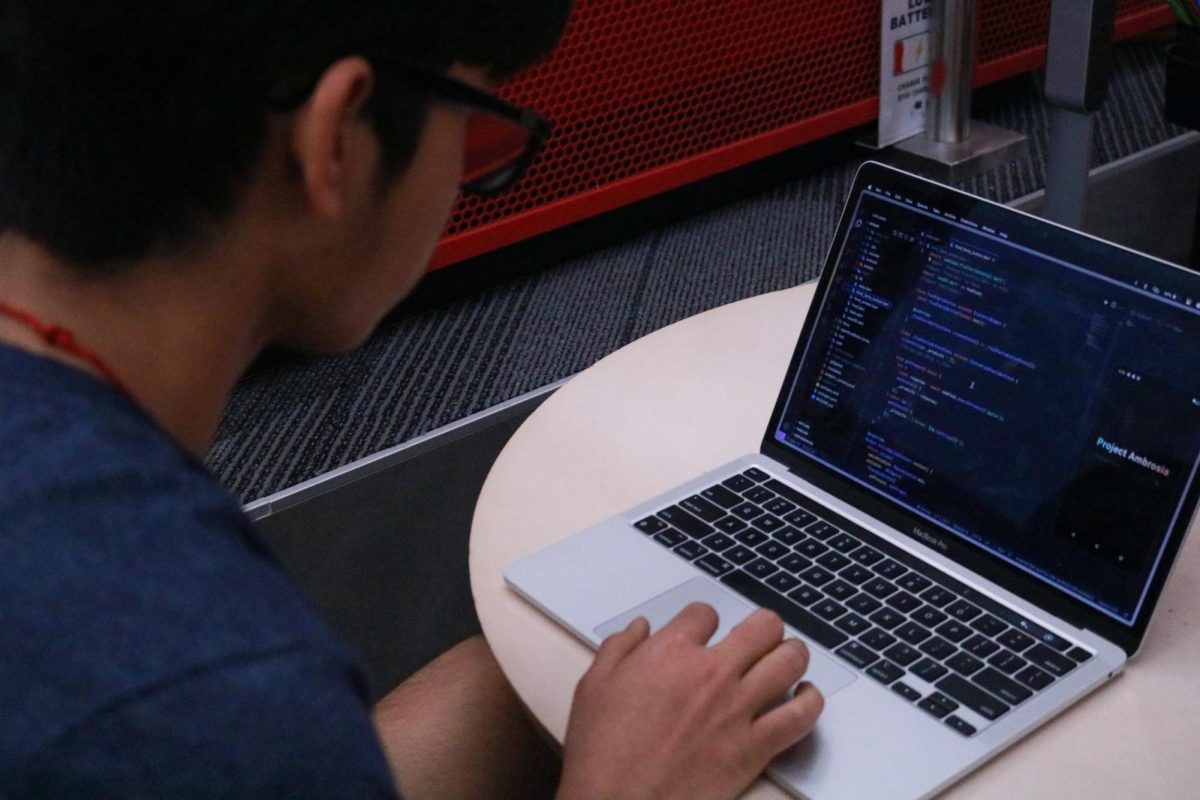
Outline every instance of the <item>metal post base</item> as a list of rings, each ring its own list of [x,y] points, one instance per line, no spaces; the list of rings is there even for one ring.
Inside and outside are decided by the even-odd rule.
[[[985,171],[1028,155],[1028,140],[1024,134],[972,120],[968,139],[960,142],[934,142],[922,134],[895,144],[887,159],[897,166],[942,182],[951,183],[975,176]]]

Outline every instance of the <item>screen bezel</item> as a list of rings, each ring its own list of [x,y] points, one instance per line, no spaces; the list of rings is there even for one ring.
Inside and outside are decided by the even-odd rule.
[[[1029,234],[1052,238],[1054,243],[1087,255],[1089,264],[1096,273],[1117,278],[1115,264],[1127,273],[1132,264],[1149,283],[1188,286],[1193,296],[1200,297],[1200,275],[1180,267],[876,162],[867,161],[857,171],[822,270],[811,305],[760,447],[762,453],[786,465],[794,474],[927,547],[929,538],[914,535],[914,529],[937,532],[938,552],[1077,627],[1092,630],[1133,655],[1140,646],[1166,580],[1194,516],[1200,493],[1200,480],[1194,481],[1187,491],[1181,512],[1168,534],[1164,551],[1149,581],[1149,589],[1132,625],[1124,624],[1060,590],[1038,580],[937,525],[906,510],[879,495],[872,494],[836,472],[806,458],[774,439],[793,384],[827,296],[859,197],[867,186],[877,186],[963,217],[982,207]],[[1106,256],[1096,267],[1090,260],[1099,255]]]

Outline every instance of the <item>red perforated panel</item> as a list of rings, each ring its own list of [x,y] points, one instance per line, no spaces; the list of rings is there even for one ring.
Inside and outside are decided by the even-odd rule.
[[[493,199],[461,198],[435,257],[434,267],[444,266],[866,122],[877,115],[879,0],[845,0],[839,3],[803,3],[796,0],[577,0],[571,22],[554,57],[501,88],[502,96],[537,109],[556,124],[553,137],[521,183],[512,192]],[[1042,64],[1050,0],[981,0],[978,84],[992,82]],[[1158,0],[1119,0],[1118,36],[1128,36],[1170,22],[1170,10]]]

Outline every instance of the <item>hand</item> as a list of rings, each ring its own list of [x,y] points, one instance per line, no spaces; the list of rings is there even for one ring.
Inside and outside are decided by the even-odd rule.
[[[636,619],[627,629],[606,639],[576,690],[565,742],[563,773],[558,800],[644,800],[732,798],[748,786],[777,754],[804,738],[812,729],[825,703],[812,684],[801,684],[792,699],[772,707],[803,674],[808,666],[808,648],[797,639],[782,640],[784,628],[776,613],[757,610],[711,649],[705,646],[719,625],[716,612],[708,605],[691,604],[652,637],[646,619]]]

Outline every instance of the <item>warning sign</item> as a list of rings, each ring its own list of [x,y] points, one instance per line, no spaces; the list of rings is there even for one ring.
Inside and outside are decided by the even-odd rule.
[[[879,111],[878,146],[883,147],[921,133],[924,128],[926,95],[928,88],[930,56],[930,22],[933,0],[882,0],[880,104]]]

